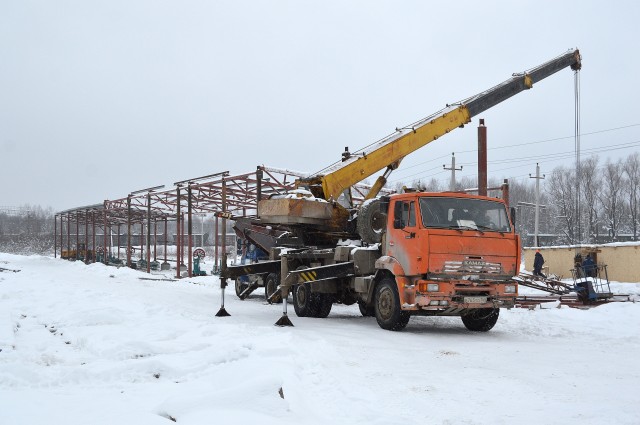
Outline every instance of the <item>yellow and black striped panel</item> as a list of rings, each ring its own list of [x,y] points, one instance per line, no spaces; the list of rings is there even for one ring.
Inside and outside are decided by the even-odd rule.
[[[317,280],[317,272],[315,271],[303,271],[299,273],[298,283],[299,282],[306,282],[313,281]]]

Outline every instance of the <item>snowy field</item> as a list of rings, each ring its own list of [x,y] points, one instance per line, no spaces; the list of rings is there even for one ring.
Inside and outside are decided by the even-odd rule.
[[[265,305],[262,288],[244,302],[237,299],[231,287],[227,289],[226,307],[232,317],[214,317],[220,306],[219,279],[212,277],[187,278],[177,282],[140,280],[145,274],[134,270],[69,262],[46,257],[0,254],[0,268],[21,269],[20,273],[0,272],[0,425],[62,424],[66,425],[123,424],[297,424],[640,424],[640,303],[614,303],[587,310],[560,308],[503,310],[494,330],[482,334],[466,331],[459,318],[412,318],[406,330],[398,333],[380,330],[374,318],[361,318],[357,306],[335,306],[327,319],[297,318],[290,308],[293,329],[273,326],[281,314],[281,305]],[[615,283],[613,292],[640,294],[640,283]]]

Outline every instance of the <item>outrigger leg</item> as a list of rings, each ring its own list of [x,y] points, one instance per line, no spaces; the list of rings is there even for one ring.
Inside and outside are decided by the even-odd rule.
[[[223,317],[230,316],[230,315],[226,310],[224,306],[224,300],[225,288],[227,285],[226,278],[221,278],[220,283],[221,281],[220,287],[221,285],[221,306],[220,310],[216,313],[215,317]]]
[[[284,288],[281,288],[282,298],[283,310],[283,314],[279,320],[274,324],[277,326],[283,327],[285,326],[289,326],[293,327],[294,326],[288,317],[287,312],[287,306],[288,290]]]

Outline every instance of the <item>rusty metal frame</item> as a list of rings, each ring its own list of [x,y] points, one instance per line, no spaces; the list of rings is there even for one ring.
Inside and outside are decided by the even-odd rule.
[[[65,241],[69,252],[71,245],[71,230],[72,223],[78,230],[80,225],[85,225],[85,246],[88,250],[88,227],[92,228],[92,249],[95,254],[96,226],[103,231],[104,259],[106,265],[111,254],[110,237],[114,225],[118,230],[118,260],[120,256],[120,227],[127,226],[126,265],[131,266],[132,245],[131,240],[133,226],[140,225],[140,259],[144,258],[144,241],[142,240],[146,224],[146,271],[150,273],[151,239],[153,233],[154,262],[157,257],[157,221],[164,223],[164,261],[167,262],[167,221],[176,222],[176,277],[181,277],[185,244],[188,252],[188,263],[187,276],[192,277],[192,258],[193,243],[192,220],[194,214],[215,214],[214,259],[214,270],[218,270],[220,258],[226,258],[226,222],[229,216],[253,217],[257,215],[258,202],[270,196],[286,193],[295,188],[297,179],[306,177],[308,173],[264,166],[256,166],[255,171],[234,175],[226,171],[176,182],[173,189],[160,190],[164,185],[132,192],[124,198],[105,201],[99,204],[65,210],[55,214],[54,257],[59,245],[61,258]],[[352,186],[353,203],[361,203],[372,186],[364,184]],[[223,245],[219,251],[218,219],[221,218]],[[79,231],[76,229],[76,248],[79,242]],[[226,213],[220,218],[216,213]]]
[[[258,166],[255,171],[231,176],[227,171],[202,177],[185,180],[174,184],[175,188],[161,191],[149,190],[136,191],[123,198],[112,200],[106,200],[101,204],[64,210],[55,214],[55,223],[54,255],[57,255],[59,247],[61,256],[66,242],[68,252],[71,248],[71,237],[75,236],[77,247],[79,242],[79,231],[75,230],[75,235],[71,234],[72,225],[77,228],[81,225],[102,230],[103,245],[105,246],[105,264],[111,251],[107,249],[109,236],[113,227],[127,226],[127,265],[131,266],[131,242],[132,228],[139,225],[143,233],[146,225],[147,247],[147,272],[149,272],[151,236],[157,240],[157,222],[176,221],[178,237],[176,244],[178,256],[177,277],[180,277],[181,254],[187,244],[189,260],[188,275],[192,276],[191,257],[193,247],[192,220],[193,214],[213,214],[223,212],[238,216],[256,216],[258,200],[275,194],[283,194],[295,187],[295,181],[306,174],[304,173],[262,166]],[[219,259],[226,256],[226,243],[222,244],[221,257],[217,255],[219,251],[218,219],[216,216],[216,234],[214,238],[216,266]],[[95,239],[96,233],[93,229],[91,249],[95,252],[96,246]],[[226,218],[222,217],[223,239],[226,235]],[[88,250],[88,234],[89,230],[85,230],[85,243]],[[182,234],[186,223],[188,234]],[[169,238],[165,231],[165,247]],[[118,258],[120,254],[120,240],[118,246]],[[157,256],[153,243],[154,259]],[[140,246],[144,244],[141,234]]]

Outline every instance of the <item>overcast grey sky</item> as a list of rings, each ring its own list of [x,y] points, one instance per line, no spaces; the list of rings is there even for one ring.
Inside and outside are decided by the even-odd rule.
[[[0,205],[38,204],[60,210],[124,197],[135,190],[227,170],[233,173],[249,172],[258,164],[314,172],[338,160],[345,146],[356,150],[455,101],[461,100],[576,47],[582,52],[581,99],[582,158],[598,152],[602,159],[624,157],[640,148],[637,72],[640,10],[639,1],[595,2],[591,1],[445,2],[415,1],[94,1],[6,0],[0,3]],[[449,179],[442,167],[455,151],[458,164],[467,164],[460,176],[475,175],[477,118],[485,118],[489,136],[489,176],[497,178],[527,178],[539,161],[544,173],[559,165],[571,165],[574,146],[574,74],[568,68],[479,116],[463,129],[458,129],[408,157],[389,180],[427,178]]]

